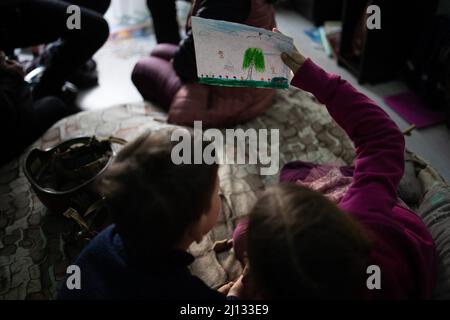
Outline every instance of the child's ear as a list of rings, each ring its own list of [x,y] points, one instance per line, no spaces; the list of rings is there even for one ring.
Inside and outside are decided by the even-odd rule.
[[[201,242],[205,233],[205,231],[204,233],[205,227],[208,223],[208,217],[206,214],[202,214],[198,221],[193,224],[192,225],[190,229],[190,235],[193,240],[197,243]]]

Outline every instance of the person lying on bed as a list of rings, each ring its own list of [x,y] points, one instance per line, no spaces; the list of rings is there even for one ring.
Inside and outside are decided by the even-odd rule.
[[[234,88],[202,85],[198,83],[194,44],[190,20],[191,16],[234,22],[271,30],[276,26],[275,17],[275,11],[272,4],[277,0],[193,0],[191,13],[188,18],[186,30],[187,35],[181,42],[179,46],[171,44],[158,44],[149,56],[141,59],[136,65],[132,74],[132,80],[138,90],[145,99],[156,103],[163,108],[169,111],[169,122],[192,127],[194,120],[203,121],[203,127],[222,127],[244,122],[257,116],[266,111],[272,104],[275,93],[274,89]]]
[[[280,299],[314,298],[319,299],[407,299],[426,299],[431,297],[436,269],[436,255],[433,240],[425,225],[416,214],[399,204],[396,191],[403,173],[405,144],[403,136],[396,125],[380,107],[337,75],[327,73],[311,60],[305,58],[297,51],[291,55],[283,54],[282,58],[295,74],[291,85],[314,94],[319,101],[325,105],[329,113],[351,138],[356,148],[356,160],[352,180],[344,194],[335,203],[319,192],[305,187],[303,182],[317,166],[301,162],[288,163],[282,170],[280,178],[281,184],[267,190],[252,209],[248,219],[240,223],[235,231],[234,240],[235,249],[240,259],[248,258],[249,272],[244,282],[258,297]]]
[[[172,149],[178,142],[171,142],[171,135],[174,129],[164,129],[150,133],[146,133],[124,147],[98,183],[98,190],[104,196],[114,224],[104,230],[91,241],[82,252],[74,264],[80,268],[81,278],[81,289],[69,289],[64,280],[58,294],[58,299],[160,299],[219,300],[227,298],[222,293],[234,294],[230,283],[224,286],[217,291],[210,288],[198,278],[190,274],[188,266],[193,263],[194,257],[186,251],[193,242],[200,242],[205,234],[213,228],[219,215],[220,207],[218,168],[216,164],[175,165],[171,158]]]

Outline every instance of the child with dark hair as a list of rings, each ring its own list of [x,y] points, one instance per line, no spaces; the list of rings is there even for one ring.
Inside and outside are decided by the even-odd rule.
[[[220,210],[219,183],[217,174],[218,166],[203,164],[174,164],[171,157],[172,149],[178,142],[171,142],[172,129],[165,129],[141,136],[121,150],[98,184],[99,191],[104,195],[110,213],[115,224],[107,228],[94,238],[84,250],[75,263],[81,270],[81,290],[69,290],[64,282],[58,296],[62,299],[225,299],[225,295],[208,287],[198,278],[190,274],[188,267],[195,259],[186,251],[193,242],[200,242],[205,234],[213,228]],[[229,284],[218,290],[226,294],[232,286]]]
[[[315,166],[299,162],[287,164],[281,172],[281,181],[285,183],[267,190],[254,207],[247,221],[243,221],[235,230],[234,243],[238,258],[243,259],[247,255],[250,271],[244,283],[252,284],[260,298],[286,299],[310,298],[323,299],[375,298],[390,299],[417,299],[430,298],[434,284],[435,268],[435,247],[431,236],[421,219],[413,212],[399,204],[396,191],[404,169],[404,137],[395,124],[381,108],[337,75],[329,74],[297,51],[291,55],[283,54],[282,58],[295,74],[291,84],[314,94],[321,103],[325,104],[331,116],[346,132],[353,141],[356,149],[356,161],[351,184],[336,205],[321,193],[301,186],[307,171]],[[369,277],[379,271],[380,283]]]

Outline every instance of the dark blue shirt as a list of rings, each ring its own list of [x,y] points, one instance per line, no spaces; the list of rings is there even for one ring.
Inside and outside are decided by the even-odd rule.
[[[174,251],[167,255],[167,261],[164,265],[160,265],[160,259],[153,259],[143,258],[139,260],[128,258],[121,236],[117,233],[114,224],[104,230],[91,241],[82,252],[74,264],[79,266],[81,275],[81,289],[68,289],[64,280],[58,294],[58,299],[142,299],[175,300],[224,300],[225,296],[210,288],[196,276],[191,275],[188,266],[194,261],[194,257],[185,251]]]

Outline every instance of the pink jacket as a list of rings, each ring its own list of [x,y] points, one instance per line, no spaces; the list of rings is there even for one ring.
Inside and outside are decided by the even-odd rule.
[[[351,215],[372,233],[374,246],[371,258],[372,264],[378,265],[381,270],[381,290],[369,290],[364,294],[369,298],[381,298],[385,299],[398,298],[430,298],[433,290],[436,267],[436,255],[433,240],[422,220],[413,212],[398,205],[396,191],[404,170],[404,138],[396,125],[383,110],[372,101],[338,76],[327,73],[308,59],[295,76],[291,84],[314,94],[321,103],[325,104],[331,116],[347,133],[355,145],[357,157],[352,185],[338,205]],[[283,172],[281,179],[286,178],[289,172]]]

